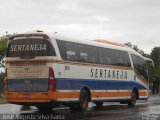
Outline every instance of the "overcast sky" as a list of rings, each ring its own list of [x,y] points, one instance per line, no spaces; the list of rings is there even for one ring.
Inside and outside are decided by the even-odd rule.
[[[140,48],[146,53],[150,53],[153,47],[160,46],[160,12],[160,0],[0,0],[0,35],[2,35],[7,31],[11,33],[19,32],[18,33],[39,29],[43,30],[47,32],[57,32],[65,34],[71,36],[76,37],[80,37],[86,39],[104,39],[123,43],[130,42],[136,45]]]

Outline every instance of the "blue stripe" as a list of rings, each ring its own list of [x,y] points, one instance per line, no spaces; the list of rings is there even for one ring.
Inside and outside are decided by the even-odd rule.
[[[18,79],[8,79],[8,91],[17,92],[43,92],[48,91],[48,78],[18,78],[20,79],[16,78]]]
[[[88,87],[91,90],[133,90],[131,89],[135,87],[139,90],[149,89],[144,86],[144,85],[139,83],[135,81],[125,81],[121,80],[123,81],[103,80],[98,80],[82,79],[74,79],[58,78],[60,79],[56,79],[56,88],[60,90],[62,89],[63,90],[80,90],[84,87]]]

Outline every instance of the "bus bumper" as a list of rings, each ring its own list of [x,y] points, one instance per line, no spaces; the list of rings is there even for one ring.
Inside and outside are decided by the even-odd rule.
[[[27,92],[6,92],[5,95],[6,95],[6,99],[8,103],[22,104],[25,105],[23,104],[28,104],[32,103],[30,104],[45,103],[50,103],[54,101],[55,103],[56,101],[56,95],[53,91],[52,93],[46,92],[31,92],[33,93]]]

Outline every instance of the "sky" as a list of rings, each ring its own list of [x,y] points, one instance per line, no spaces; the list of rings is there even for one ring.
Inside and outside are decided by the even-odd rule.
[[[135,45],[136,45],[146,53],[150,53],[152,49],[156,46],[160,46],[160,34],[159,36],[160,28],[160,0],[0,0],[0,36],[4,34],[7,30],[9,34],[10,33],[20,33],[39,29],[48,32],[56,32],[60,33],[74,37],[78,37],[85,40],[87,39],[91,40],[96,39],[103,39],[123,43],[130,42]]]

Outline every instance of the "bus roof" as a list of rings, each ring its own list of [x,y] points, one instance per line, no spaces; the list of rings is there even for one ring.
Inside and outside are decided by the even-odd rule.
[[[22,36],[29,35],[29,36],[31,35],[35,36],[33,35],[42,35],[47,37],[47,36],[54,39],[66,41],[79,43],[83,44],[90,45],[94,46],[107,48],[120,50],[122,51],[126,51],[142,57],[145,59],[146,59],[146,58],[134,50],[130,47],[122,43],[115,42],[101,39],[91,40],[87,39],[75,38],[61,34],[60,34],[56,32],[51,34],[49,33],[50,34],[40,31],[41,32],[36,31],[38,32],[32,31],[34,32],[29,32],[21,34],[15,34],[10,36],[10,38]]]
[[[137,52],[132,48],[122,43],[115,42],[101,39],[90,40],[88,39],[75,38],[67,36],[64,36],[56,33],[54,36],[53,33],[50,37],[54,38],[54,39],[66,41],[79,43],[83,44],[90,45],[94,46],[107,48],[120,50],[122,51],[126,51],[142,57],[145,59],[145,57],[144,57],[140,54]]]

